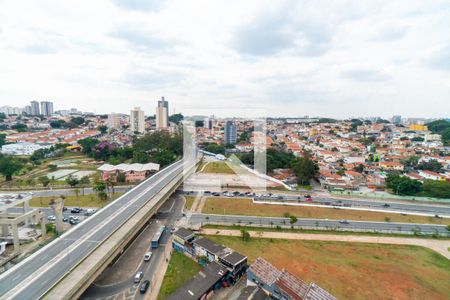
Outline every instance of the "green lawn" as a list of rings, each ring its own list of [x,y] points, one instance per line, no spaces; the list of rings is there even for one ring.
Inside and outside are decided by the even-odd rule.
[[[109,203],[109,201],[104,201],[99,199],[96,194],[82,195],[81,191],[78,197],[74,195],[66,196],[65,201],[65,206],[70,206],[91,207],[102,207]],[[49,202],[53,199],[58,197],[33,197],[30,202],[30,206],[37,207],[47,207]],[[113,193],[113,199],[116,199],[124,193]]]
[[[185,208],[188,210],[190,210],[192,206],[195,199],[195,197],[193,196],[184,196],[185,200]]]
[[[235,174],[235,173],[225,162],[221,161],[217,162],[211,162],[207,163],[202,172],[205,173],[216,173],[231,174]]]
[[[280,269],[284,268],[296,276],[307,282],[314,282],[329,291],[339,299],[394,299],[398,300],[421,299],[448,299],[450,288],[450,260],[431,250],[417,246],[337,242],[313,241],[252,238],[247,242],[243,242],[241,237],[217,236],[207,236],[215,242],[229,247],[247,256],[250,264],[258,257],[262,257]]]
[[[182,254],[178,252],[174,251],[170,260],[167,271],[166,271],[160,291],[157,299],[160,300],[166,299],[168,296],[174,292],[186,282],[199,272],[203,268],[193,260]]]

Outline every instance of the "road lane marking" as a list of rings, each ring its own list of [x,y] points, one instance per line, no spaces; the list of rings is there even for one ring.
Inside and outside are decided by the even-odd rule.
[[[68,248],[52,259],[48,264],[43,266],[39,268],[25,279],[29,279],[26,284],[15,288],[10,290],[2,296],[2,298],[6,296],[10,298],[14,297],[21,292],[30,285],[61,260],[64,258],[85,242],[90,240],[88,239],[99,231],[98,230],[102,228],[107,225],[114,220],[115,217],[121,214],[129,207],[137,202],[150,191],[152,190],[169,177],[173,173],[178,170],[182,166],[177,166],[170,170],[167,174],[163,175],[157,180],[149,187],[131,199],[124,205],[107,219],[102,222],[86,236],[83,238],[78,240],[77,239],[78,243],[74,243]],[[94,249],[93,249],[88,252],[80,261],[85,259]],[[139,209],[140,208],[149,203],[155,200],[151,199],[152,200],[146,202],[146,204],[139,205]],[[109,235],[103,239],[102,242],[107,239],[111,235]],[[127,221],[129,217],[120,223],[122,224]],[[157,191],[159,192],[166,186],[163,186]],[[155,192],[150,198],[154,197],[157,193]],[[36,273],[39,273],[35,276],[31,276]],[[66,273],[70,271],[73,267],[66,272]],[[114,230],[111,234],[116,231]]]

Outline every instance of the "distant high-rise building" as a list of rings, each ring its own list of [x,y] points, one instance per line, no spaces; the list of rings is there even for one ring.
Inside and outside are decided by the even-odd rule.
[[[118,113],[112,113],[108,115],[108,127],[112,129],[119,129],[120,125],[120,117]]]
[[[31,115],[40,115],[40,109],[39,102],[37,101],[31,101],[30,105],[31,107]]]
[[[208,117],[204,119],[203,123],[203,127],[207,129],[212,129],[214,125],[214,119],[210,117],[208,119]]]
[[[41,114],[45,116],[50,116],[52,115],[54,111],[53,110],[53,102],[47,101],[42,101],[41,104]]]
[[[6,115],[18,115],[22,114],[23,110],[22,108],[16,107],[7,106],[3,106],[1,107],[0,108],[0,113],[4,113]]]
[[[133,133],[135,132],[144,133],[145,131],[145,126],[144,111],[140,110],[140,108],[135,106],[134,110],[131,110],[130,115],[130,128]]]
[[[168,114],[169,110],[168,103],[163,96],[162,98],[159,102],[158,100],[158,105],[156,109],[156,128],[159,129],[164,129],[168,127],[169,125],[169,119]]]
[[[394,115],[392,118],[392,123],[396,124],[400,124],[401,122],[401,116],[399,115]]]
[[[26,105],[23,110],[24,113],[28,115],[32,115],[32,110],[30,105]]]
[[[225,144],[235,144],[237,140],[237,132],[235,124],[231,121],[226,121],[225,127],[224,130],[224,138]]]
[[[70,111],[71,114],[78,114],[79,113],[77,109],[75,108],[71,108]]]

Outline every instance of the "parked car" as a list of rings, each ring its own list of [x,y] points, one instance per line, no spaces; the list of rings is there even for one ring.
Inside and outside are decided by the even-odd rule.
[[[67,207],[63,207],[63,211],[67,211]]]
[[[350,223],[346,220],[340,220],[339,223],[344,224],[348,224]]]
[[[150,260],[152,256],[152,252],[147,252],[144,256],[144,261],[149,261]]]
[[[143,276],[143,272],[141,271],[139,272],[137,272],[134,278],[134,283],[139,283],[141,280]]]
[[[383,206],[383,207],[387,207],[385,208],[390,207],[390,204],[385,203]]]
[[[141,284],[140,289],[140,293],[142,294],[146,293],[146,292],[150,285],[150,281],[148,280],[146,280]]]
[[[96,211],[95,209],[87,209],[85,213],[86,216],[90,216],[94,214]]]
[[[216,192],[213,192],[212,195],[215,196],[220,196],[220,193]]]
[[[67,217],[63,217],[62,221],[65,222],[69,222],[69,218]]]
[[[83,210],[82,209],[78,207],[75,207],[71,209],[71,213],[79,213]]]
[[[52,215],[50,215],[46,218],[50,221],[55,221],[56,220],[56,216]]]
[[[78,224],[78,220],[71,218],[69,220],[69,224],[74,225]]]

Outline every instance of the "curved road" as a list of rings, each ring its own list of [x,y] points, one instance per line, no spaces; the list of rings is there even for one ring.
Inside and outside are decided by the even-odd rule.
[[[183,161],[178,161],[162,170],[100,210],[93,216],[67,232],[8,271],[0,275],[0,298],[17,299],[23,300],[30,299],[37,299],[44,295],[48,290],[106,239],[118,228],[147,203],[163,188],[183,171]]]

